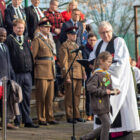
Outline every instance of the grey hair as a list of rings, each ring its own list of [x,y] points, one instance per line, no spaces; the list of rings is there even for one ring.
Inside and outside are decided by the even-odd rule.
[[[99,32],[100,28],[105,27],[107,27],[113,31],[112,25],[107,21],[103,21],[99,24],[98,29]]]

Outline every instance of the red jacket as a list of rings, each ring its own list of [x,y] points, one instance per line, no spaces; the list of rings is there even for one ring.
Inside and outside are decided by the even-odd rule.
[[[69,11],[64,11],[61,13],[63,17],[65,20],[65,21],[69,21],[71,18],[72,11],[67,12]],[[80,20],[81,20],[85,19],[85,15],[81,12],[80,13]]]

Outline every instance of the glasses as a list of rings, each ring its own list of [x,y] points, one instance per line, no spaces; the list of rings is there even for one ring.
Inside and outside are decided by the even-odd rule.
[[[105,35],[103,34],[107,34],[111,32],[111,30],[107,30],[109,31],[100,32],[100,34]]]

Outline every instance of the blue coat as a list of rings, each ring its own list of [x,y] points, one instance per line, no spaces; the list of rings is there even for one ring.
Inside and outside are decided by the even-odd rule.
[[[74,26],[72,21],[70,18],[70,20],[64,23],[63,24],[63,25],[61,29],[60,38],[60,42],[62,43],[66,41],[67,39],[66,30],[69,28]],[[77,34],[77,38],[76,42],[78,45],[79,46],[83,45],[82,44],[82,38],[83,30],[83,26],[81,22],[77,22],[78,29]]]
[[[14,77],[14,72],[11,65],[10,60],[9,52],[7,47],[4,43],[4,46],[6,50],[6,52],[3,52],[0,47],[0,78],[5,77],[3,76],[7,76],[9,78],[13,77],[11,78],[14,79],[15,75]]]

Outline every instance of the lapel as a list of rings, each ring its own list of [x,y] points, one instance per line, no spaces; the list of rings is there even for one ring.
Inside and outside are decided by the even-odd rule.
[[[26,21],[26,17],[25,12],[23,8],[19,7],[19,9],[22,15],[24,21]]]
[[[12,17],[14,19],[18,18],[12,5],[10,7],[11,11],[10,9]]]
[[[38,19],[36,12],[33,6],[31,6],[30,8],[31,10],[32,15],[33,13],[34,20],[35,18],[37,22],[39,22]]]

